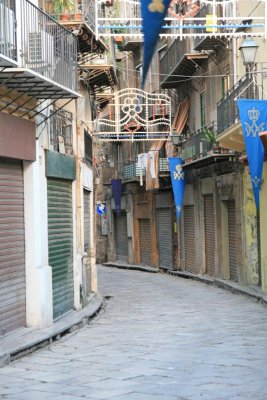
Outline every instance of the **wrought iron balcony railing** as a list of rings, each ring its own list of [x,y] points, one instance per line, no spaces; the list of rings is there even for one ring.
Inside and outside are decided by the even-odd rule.
[[[137,160],[135,161],[129,162],[125,162],[122,167],[122,172],[121,170],[123,180],[139,180],[140,174],[140,168],[138,165]],[[167,158],[163,158],[159,157],[159,170],[158,168],[159,173],[169,172],[169,166],[168,168]],[[144,177],[145,175],[145,169],[142,170]]]
[[[245,75],[230,91],[226,92],[223,98],[217,103],[217,109],[218,133],[221,133],[239,121],[239,115],[237,103],[237,98],[243,98],[258,99],[260,94],[259,87],[255,82],[252,75]]]
[[[17,60],[17,46],[16,27],[16,23],[15,0],[0,0],[0,52],[1,58],[7,58],[16,62]]]
[[[90,29],[95,34],[95,0],[73,0],[74,5],[67,8],[59,7],[55,7],[53,0],[46,2],[46,12],[61,23],[66,25],[71,23],[71,24],[75,23],[80,24],[81,22],[85,23]]]
[[[0,60],[3,60],[3,56],[7,57],[16,62],[14,66],[26,68],[39,74],[40,78],[36,78],[34,82],[29,82],[30,76],[24,76],[25,83],[24,87],[21,82],[20,88],[34,95],[36,85],[36,94],[40,95],[40,87],[41,77],[48,79],[51,84],[56,83],[59,88],[64,92],[65,88],[72,91],[76,91],[77,75],[77,39],[72,33],[63,27],[28,0],[23,0],[17,2],[10,0],[0,0]],[[47,92],[45,97],[51,96],[53,99],[53,88],[50,93]],[[2,73],[9,73],[7,70]],[[13,81],[16,78],[12,76]]]
[[[214,151],[212,141],[208,140],[206,132],[210,131],[210,136],[214,136],[214,142],[216,142],[217,129],[215,122],[212,123],[200,128],[185,138],[181,145],[181,158],[186,162],[188,162],[199,159],[206,156],[210,153]]]

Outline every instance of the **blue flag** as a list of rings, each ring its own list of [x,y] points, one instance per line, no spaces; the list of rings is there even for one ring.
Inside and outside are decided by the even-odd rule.
[[[113,179],[111,180],[112,186],[112,192],[115,204],[116,212],[119,215],[121,211],[121,193],[122,183],[121,179]]]
[[[267,130],[267,100],[262,100],[240,99],[238,102],[239,111],[240,115],[248,160],[249,168],[256,206],[259,209],[259,197],[262,180],[262,175],[264,156],[264,148],[258,133]]]
[[[168,159],[172,184],[175,203],[176,209],[176,213],[179,220],[183,204],[183,199],[185,184],[184,172],[182,166],[183,162],[181,158],[177,158],[173,157]]]
[[[146,77],[155,49],[160,31],[165,17],[171,0],[141,0],[141,11],[143,22],[143,32],[144,36],[143,51],[142,76],[142,88],[144,88],[145,81]]]

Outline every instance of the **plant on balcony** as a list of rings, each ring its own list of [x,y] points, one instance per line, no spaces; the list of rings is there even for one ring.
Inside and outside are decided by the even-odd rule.
[[[219,152],[220,150],[219,144],[217,140],[217,132],[212,129],[208,128],[204,128],[203,132],[204,136],[203,140],[209,142],[213,151],[215,152]]]
[[[56,16],[60,15],[60,19],[68,19],[69,14],[74,11],[75,6],[74,1],[75,0],[47,0],[47,9],[50,15],[52,15]]]

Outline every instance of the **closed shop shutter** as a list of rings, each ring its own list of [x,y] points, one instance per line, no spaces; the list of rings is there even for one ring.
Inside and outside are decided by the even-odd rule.
[[[25,248],[24,225],[24,196],[23,171],[21,162],[10,162],[1,160],[0,163],[0,336],[4,334],[20,327],[25,326],[26,320],[26,300],[25,277]]]
[[[84,251],[87,252],[88,252],[91,246],[90,227],[90,192],[86,190],[83,191],[84,195],[84,240]]]
[[[53,313],[54,319],[58,318],[73,308],[74,297],[73,280],[73,230],[72,207],[72,185],[70,181],[65,181],[57,179],[48,179],[48,228],[49,250],[49,264],[52,268],[53,298]]]
[[[119,215],[114,214],[115,231],[116,249],[116,257],[118,261],[123,262],[128,262],[128,248],[127,227],[127,217],[125,212],[121,212],[121,214]]]
[[[237,241],[236,220],[236,213],[235,200],[231,200],[227,202],[228,210],[228,224],[229,246],[229,259],[230,275],[230,279],[237,282],[238,280],[238,275],[237,254]]]
[[[211,276],[215,276],[215,223],[214,214],[213,195],[209,194],[204,196],[204,219],[205,241],[205,255],[206,273]]]
[[[194,206],[192,205],[188,205],[183,207],[184,215],[184,241],[185,263],[185,268],[188,272],[195,273],[196,273],[195,260],[195,225]]]
[[[139,233],[140,253],[140,263],[144,265],[151,265],[151,241],[150,224],[150,220],[148,219],[139,219]]]
[[[171,208],[157,208],[157,236],[159,252],[159,263],[162,268],[172,269],[173,260],[172,259],[172,212]]]

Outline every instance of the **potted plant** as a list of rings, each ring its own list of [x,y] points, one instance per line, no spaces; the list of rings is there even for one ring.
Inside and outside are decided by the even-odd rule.
[[[60,20],[69,19],[70,12],[73,12],[74,8],[74,0],[48,0],[47,3],[47,10],[48,8],[50,14],[56,16],[60,15]]]
[[[217,132],[212,129],[208,128],[204,128],[203,132],[204,136],[203,140],[204,140],[210,143],[212,151],[216,153],[220,152],[220,149],[219,144],[217,140]]]

